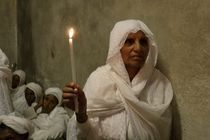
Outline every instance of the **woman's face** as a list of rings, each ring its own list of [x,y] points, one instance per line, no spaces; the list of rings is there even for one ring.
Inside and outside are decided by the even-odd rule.
[[[19,86],[20,81],[20,77],[17,75],[13,75],[12,78],[12,87],[13,89],[17,88],[18,84]]]
[[[135,33],[130,33],[127,38],[122,48],[121,49],[121,55],[126,68],[132,68],[139,69],[143,66],[148,54],[149,50],[149,44],[148,39],[142,31],[139,31]]]
[[[50,95],[46,95],[44,98],[42,109],[42,113],[45,113],[50,114],[50,113],[55,107],[58,103],[58,99],[53,95],[49,94]]]
[[[27,87],[25,90],[25,98],[29,106],[31,106],[31,105],[35,100],[36,99],[35,95],[33,91]]]

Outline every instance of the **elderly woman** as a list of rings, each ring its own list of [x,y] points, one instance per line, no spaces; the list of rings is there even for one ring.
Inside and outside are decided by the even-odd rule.
[[[9,116],[3,115],[1,116],[0,117],[0,140],[30,140],[31,135],[33,132],[33,128],[30,121],[26,120],[26,119],[8,115]]]
[[[26,81],[26,75],[24,71],[20,69],[15,71],[14,70],[12,77],[12,84],[10,90],[11,90],[11,94],[12,100],[13,102],[19,98],[23,94],[26,87],[25,83]]]
[[[99,68],[90,75],[84,88],[84,93],[79,86],[73,83],[66,85],[63,90],[64,104],[70,108],[74,108],[73,98],[78,95],[79,110],[69,121],[67,137],[69,139],[93,139],[97,140],[104,139],[127,140],[125,139],[136,140],[168,140],[170,136],[171,114],[170,109],[170,105],[173,95],[172,87],[168,80],[160,71],[155,68],[158,53],[158,49],[153,39],[153,34],[145,24],[138,20],[127,20],[116,23],[110,35],[110,45],[106,65]]]
[[[14,108],[17,116],[22,116],[30,119],[34,117],[33,115],[37,113],[34,113],[38,108],[38,103],[40,99],[41,99],[43,95],[41,86],[39,84],[32,82],[31,82],[27,84],[25,89],[20,97],[13,102]],[[33,111],[34,109],[35,111]]]
[[[35,127],[35,131],[32,137],[33,137],[33,140],[46,140],[50,139],[55,140],[60,140],[63,138],[63,134],[65,133],[68,120],[68,115],[67,113],[61,105],[62,101],[62,90],[56,87],[51,87],[46,90],[41,109],[41,113],[38,114],[37,118],[33,119],[32,121]]]
[[[9,61],[7,57],[1,49],[0,50],[0,115],[3,115],[11,113],[13,111],[13,107],[10,95],[9,87],[9,83],[11,80],[11,70],[9,68]]]

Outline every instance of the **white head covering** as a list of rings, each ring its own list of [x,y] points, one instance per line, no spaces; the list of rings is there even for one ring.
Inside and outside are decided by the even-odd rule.
[[[110,38],[109,49],[107,59],[107,63],[109,63],[112,67],[125,81],[130,82],[129,77],[124,65],[121,55],[120,50],[122,48],[129,33],[135,33],[139,31],[140,30],[145,34],[149,41],[149,51],[146,62],[145,61],[144,68],[141,69],[141,71],[145,71],[147,74],[144,73],[144,79],[148,77],[156,64],[158,52],[157,46],[154,41],[153,38],[153,34],[150,30],[142,21],[138,20],[130,19],[131,20],[126,20],[117,22],[112,30],[110,34]],[[139,81],[138,78],[135,78],[134,81],[137,80],[136,82]]]
[[[25,86],[27,87],[33,91],[35,95],[36,99],[35,102],[38,102],[39,100],[42,96],[43,95],[41,86],[39,84],[32,82],[29,83]]]
[[[7,57],[4,52],[0,49],[0,66],[5,65],[9,66],[9,61]]]
[[[62,102],[62,93],[63,93],[61,89],[56,87],[52,87],[48,88],[45,92],[45,95],[53,95],[58,99],[58,103],[57,106],[60,106]]]
[[[152,32],[149,29],[142,21],[136,20],[131,19],[122,21],[116,23],[110,35],[110,39],[109,50],[106,65],[98,69],[90,75],[84,88],[88,102],[87,103],[87,110],[89,117],[112,115],[124,109],[126,110],[135,139],[150,140],[167,140],[170,133],[170,124],[171,118],[169,108],[170,103],[173,97],[173,91],[170,83],[166,77],[160,72],[155,68],[158,52],[157,46],[154,41]],[[149,52],[146,60],[143,67],[139,71],[135,76],[131,82],[130,80],[122,58],[120,50],[123,46],[126,39],[129,33],[135,33],[140,30],[145,34],[148,39],[149,47]]]
[[[13,72],[13,75],[18,75],[20,78],[20,82],[18,86],[20,86],[24,84],[26,79],[26,75],[24,71],[20,69],[21,70],[17,70]]]
[[[2,123],[9,127],[15,131],[19,134],[24,134],[28,132],[29,134],[29,138],[33,132],[34,131],[32,126],[30,122],[27,119],[14,116],[8,115],[9,116],[5,115],[1,115],[3,116],[0,116],[0,124]]]

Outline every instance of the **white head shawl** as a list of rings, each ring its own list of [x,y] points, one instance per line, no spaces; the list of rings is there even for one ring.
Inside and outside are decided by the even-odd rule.
[[[9,61],[7,57],[4,52],[0,49],[0,66],[5,65],[9,66]]]
[[[151,73],[153,69],[156,64],[158,52],[157,46],[154,41],[153,38],[153,34],[150,30],[142,21],[130,19],[131,20],[127,20],[121,21],[116,23],[110,34],[110,38],[109,49],[107,59],[107,63],[109,63],[116,72],[127,82],[130,82],[129,77],[124,65],[121,55],[120,50],[122,48],[129,33],[135,33],[139,31],[139,30],[143,32],[145,34],[149,41],[149,52],[145,63],[144,66],[141,70],[143,72],[140,72],[145,74],[140,78],[138,73],[137,75],[135,76],[139,78],[134,78],[133,81],[138,83],[138,81],[143,79],[147,79],[148,77]],[[146,75],[145,73],[146,71]]]
[[[45,95],[53,95],[58,99],[58,103],[57,106],[60,106],[62,102],[62,93],[63,93],[60,88],[55,87],[51,87],[49,88],[45,91]]]
[[[122,99],[125,108],[128,113],[134,133],[135,139],[154,140],[165,140],[166,136],[168,138],[170,130],[170,122],[171,118],[168,109],[173,96],[173,93],[171,85],[167,78],[155,68],[158,52],[157,46],[153,39],[153,34],[146,25],[142,22],[138,20],[131,20],[133,19],[121,21],[116,23],[110,35],[110,39],[109,50],[107,59],[106,63],[111,66],[111,70],[107,67],[100,68],[94,72],[94,74],[89,77],[84,89],[86,93],[88,102],[87,106],[89,115],[96,116],[104,116],[107,114],[113,114],[121,108],[120,103],[118,103],[118,98],[114,95],[118,93]],[[131,82],[130,81],[128,74],[123,61],[121,55],[120,49],[122,48],[125,41],[129,33],[135,33],[140,30],[145,34],[149,41],[149,52],[146,60],[143,67],[139,71]],[[104,78],[103,80],[108,83],[94,89],[94,88],[98,81],[100,83],[101,78],[98,78],[97,74],[102,73],[102,70],[106,76],[111,78]],[[144,96],[140,99],[139,98],[140,96]],[[106,84],[106,87],[102,87]],[[116,86],[118,88],[112,88]]]
[[[22,70],[17,70],[13,72],[13,75],[18,75],[20,77],[20,81],[18,86],[20,86],[24,84],[26,79],[26,75],[24,71]]]
[[[34,131],[32,126],[30,122],[27,119],[14,116],[8,115],[9,116],[3,115],[1,116],[0,117],[0,124],[2,123],[9,127],[19,134],[24,134],[28,132],[29,134],[29,138],[33,132]]]
[[[36,99],[35,102],[38,102],[39,100],[42,96],[43,95],[41,86],[39,84],[32,82],[29,83],[25,86],[27,87],[33,91],[35,95]]]

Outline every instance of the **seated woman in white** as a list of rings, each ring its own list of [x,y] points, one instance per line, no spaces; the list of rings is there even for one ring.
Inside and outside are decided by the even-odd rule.
[[[13,102],[18,99],[18,97],[22,96],[26,87],[25,83],[26,81],[26,75],[24,71],[20,69],[15,71],[14,70],[12,77],[12,83],[10,88],[11,96]]]
[[[128,140],[169,140],[170,134],[171,117],[170,106],[173,95],[171,84],[167,78],[158,70],[155,67],[157,59],[158,48],[153,39],[153,34],[145,24],[138,20],[127,20],[116,23],[110,35],[109,50],[107,60],[107,64],[94,71],[89,77],[85,85],[83,92],[79,86],[73,83],[65,86],[63,90],[64,92],[63,96],[65,105],[74,110],[74,97],[77,96],[79,104],[78,106],[79,110],[71,119],[68,126],[67,136],[68,140],[82,139],[93,140]]]
[[[61,105],[62,101],[62,92],[59,88],[53,87],[46,89],[41,109],[41,113],[38,114],[37,118],[33,119],[32,121],[35,127],[35,131],[32,137],[33,137],[33,140],[49,140],[47,139],[55,140],[59,140],[63,138],[63,136],[65,133],[67,125],[68,119],[69,118],[67,113]]]
[[[22,96],[18,97],[13,103],[15,111],[15,114],[18,116],[22,116],[30,119],[34,116],[32,115],[36,115],[33,110],[37,110],[38,108],[38,104],[39,100],[43,97],[42,89],[40,85],[36,83],[32,82],[31,82],[27,84]]]

